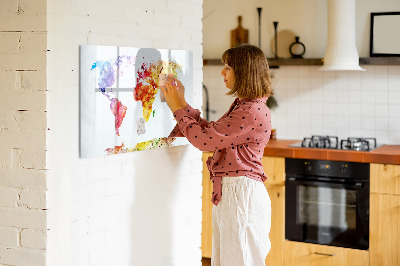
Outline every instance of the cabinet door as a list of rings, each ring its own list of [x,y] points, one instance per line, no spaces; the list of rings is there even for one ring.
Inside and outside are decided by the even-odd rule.
[[[267,179],[265,183],[267,184],[280,185],[284,185],[285,183],[285,158],[281,157],[276,157],[264,156],[262,159],[263,168],[268,178]]]
[[[370,189],[371,193],[380,193],[396,195],[400,195],[400,165],[380,164],[370,164]]]
[[[371,194],[370,199],[370,254],[371,266],[385,266],[400,265],[400,196],[393,195]]]
[[[271,201],[271,230],[269,236],[271,243],[271,249],[266,258],[266,266],[272,266],[283,265],[284,236],[285,231],[284,222],[285,213],[284,211],[285,201],[284,186],[277,186],[265,184]]]
[[[203,179],[202,184],[203,188],[202,197],[202,241],[201,239],[202,245],[202,257],[211,258],[212,250],[212,205],[211,201],[212,191],[212,184],[210,181],[210,177],[208,169],[206,165],[206,162],[209,156],[213,156],[211,152],[204,152],[202,157],[203,165]]]
[[[355,266],[365,266],[369,265],[369,255],[368,251],[344,248],[320,245],[297,242],[289,241],[285,241],[285,266]]]

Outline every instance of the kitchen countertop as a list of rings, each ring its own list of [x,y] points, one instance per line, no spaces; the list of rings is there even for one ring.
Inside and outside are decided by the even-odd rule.
[[[327,149],[311,148],[291,147],[288,145],[302,141],[300,140],[270,140],[264,151],[264,156],[270,156],[292,158],[309,159],[324,160],[345,161],[354,162],[375,163],[400,164],[400,145],[383,145],[371,151],[359,151],[345,150]]]

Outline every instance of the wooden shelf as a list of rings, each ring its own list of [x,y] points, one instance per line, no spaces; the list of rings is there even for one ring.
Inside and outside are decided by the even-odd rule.
[[[282,65],[322,65],[322,59],[320,58],[277,58],[279,59],[272,58],[268,58],[268,62],[270,67],[278,67]],[[220,59],[204,59],[203,62],[204,66],[209,65],[209,66],[214,65],[222,65],[222,63]]]
[[[279,58],[277,59],[273,58],[269,58],[268,60],[270,68],[276,68],[280,66],[309,65],[323,65],[323,58]],[[400,57],[368,57],[359,59],[360,65],[400,65]],[[223,65],[220,59],[203,59],[203,66]]]
[[[219,65],[223,65],[220,59],[203,59],[203,65],[205,66],[207,65],[212,66]]]
[[[320,58],[279,58],[277,59],[273,58],[269,58],[268,60],[270,67],[277,67],[283,65],[323,65],[322,59]]]
[[[366,58],[360,58],[359,63],[360,61],[360,65],[400,65],[400,57],[368,57]]]

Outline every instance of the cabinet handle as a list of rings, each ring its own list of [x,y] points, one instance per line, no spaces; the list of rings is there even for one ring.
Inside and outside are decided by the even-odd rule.
[[[324,253],[314,252],[314,254],[318,255],[331,256],[335,256],[335,254],[330,254]]]

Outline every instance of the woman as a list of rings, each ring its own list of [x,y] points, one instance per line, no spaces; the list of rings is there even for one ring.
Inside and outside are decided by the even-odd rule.
[[[171,133],[170,137],[184,136],[197,148],[203,151],[214,151],[214,155],[208,159],[207,164],[213,184],[213,193],[212,197],[213,207],[213,240],[212,265],[234,266],[238,265],[265,265],[265,259],[270,249],[269,235],[271,219],[271,203],[266,189],[263,183],[266,179],[261,162],[264,149],[268,142],[270,136],[271,124],[270,111],[266,105],[267,97],[272,94],[268,64],[265,56],[259,48],[251,45],[244,45],[226,50],[222,56],[222,61],[225,65],[221,72],[225,85],[229,90],[227,95],[232,95],[237,97],[227,112],[217,122],[208,122],[200,117],[200,111],[192,108],[184,99],[184,89],[181,83],[169,75],[165,84],[161,89],[164,94],[165,99],[178,124]]]

